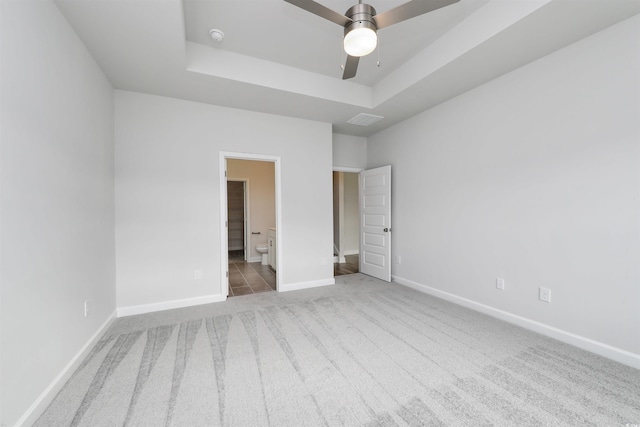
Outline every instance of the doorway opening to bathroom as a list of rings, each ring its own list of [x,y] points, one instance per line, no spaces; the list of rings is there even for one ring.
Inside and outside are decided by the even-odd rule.
[[[247,244],[248,240],[246,235],[247,229],[246,225],[248,216],[247,205],[247,187],[248,181],[227,177],[227,207],[228,229],[228,259],[230,263],[247,261]]]
[[[280,208],[280,157],[239,153],[221,153],[221,234],[221,265],[223,293],[230,297],[259,293],[277,291],[279,287],[281,249],[278,244],[281,229],[279,216]]]
[[[347,170],[333,170],[333,213],[334,235],[334,276],[359,273],[360,241],[359,191],[359,171]]]

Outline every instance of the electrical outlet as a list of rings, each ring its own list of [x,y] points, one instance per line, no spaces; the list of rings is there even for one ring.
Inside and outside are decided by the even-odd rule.
[[[539,299],[542,301],[546,302],[550,302],[551,300],[551,290],[547,288],[541,287],[539,289]]]
[[[195,270],[194,271],[194,280],[201,280],[202,278],[202,271],[198,269],[197,269]]]
[[[89,300],[85,300],[84,305],[84,317],[88,317],[90,313],[90,309]]]
[[[496,288],[502,290],[506,289],[505,288],[505,280],[502,278],[498,277],[496,280]]]
[[[401,257],[402,256],[398,255],[396,257],[396,264],[401,264]]]

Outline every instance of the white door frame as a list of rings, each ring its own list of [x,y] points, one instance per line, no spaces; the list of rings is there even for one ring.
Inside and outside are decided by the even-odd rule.
[[[247,262],[249,258],[248,251],[250,251],[248,246],[250,242],[250,186],[248,178],[226,178],[228,183],[228,181],[237,182],[243,182],[244,211],[243,215],[244,225],[243,235],[244,241],[244,258]]]
[[[358,180],[360,180],[360,173],[366,169],[362,168],[345,167],[339,166],[333,166],[332,171],[335,172],[343,172],[354,173],[358,174]],[[358,229],[359,239],[359,254],[362,250],[362,237],[360,232]],[[360,184],[358,181],[358,204],[360,204],[360,197],[361,199],[360,190]],[[333,255],[329,259],[333,259]]]
[[[228,243],[227,220],[227,178],[226,173],[227,159],[231,159],[255,161],[265,161],[274,163],[275,181],[276,232],[277,245],[276,248],[276,291],[278,291],[282,282],[283,273],[282,268],[282,248],[284,242],[282,238],[281,199],[281,157],[277,156],[247,153],[221,151],[219,155],[220,187],[220,231],[221,235],[220,244],[220,248],[221,252],[220,257],[221,262],[220,267],[220,294],[226,297],[228,296]]]
[[[343,239],[344,241],[344,172],[338,171],[333,171],[333,194],[334,204],[333,208],[334,232],[334,262],[342,263],[346,262],[344,254]],[[338,226],[336,230],[336,222]],[[336,198],[338,203],[336,204]]]

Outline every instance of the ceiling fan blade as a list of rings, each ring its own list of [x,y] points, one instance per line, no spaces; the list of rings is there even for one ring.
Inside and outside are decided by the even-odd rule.
[[[374,16],[378,30],[396,23],[436,10],[440,8],[448,6],[459,1],[460,0],[412,0],[395,8]]]
[[[335,23],[339,25],[344,27],[348,23],[353,21],[351,19],[324,6],[312,0],[284,0],[287,2]]]
[[[349,79],[355,77],[356,74],[359,61],[359,57],[349,56],[348,55],[346,63],[345,65],[342,79],[344,80]]]

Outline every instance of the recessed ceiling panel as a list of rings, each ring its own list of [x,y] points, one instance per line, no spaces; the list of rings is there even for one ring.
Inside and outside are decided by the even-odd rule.
[[[340,79],[346,56],[342,48],[343,28],[336,24],[312,14],[282,0],[243,1],[239,0],[224,1],[220,0],[184,0],[186,35],[187,40],[261,59],[267,60]],[[450,29],[489,0],[465,0],[448,7],[420,16],[379,31],[379,49],[360,60],[358,75],[351,81],[371,86]],[[319,0],[321,4],[337,12],[344,13],[358,0]],[[367,0],[380,13],[402,4],[408,0]],[[224,31],[225,39],[219,43],[212,41],[208,33],[213,27]]]

